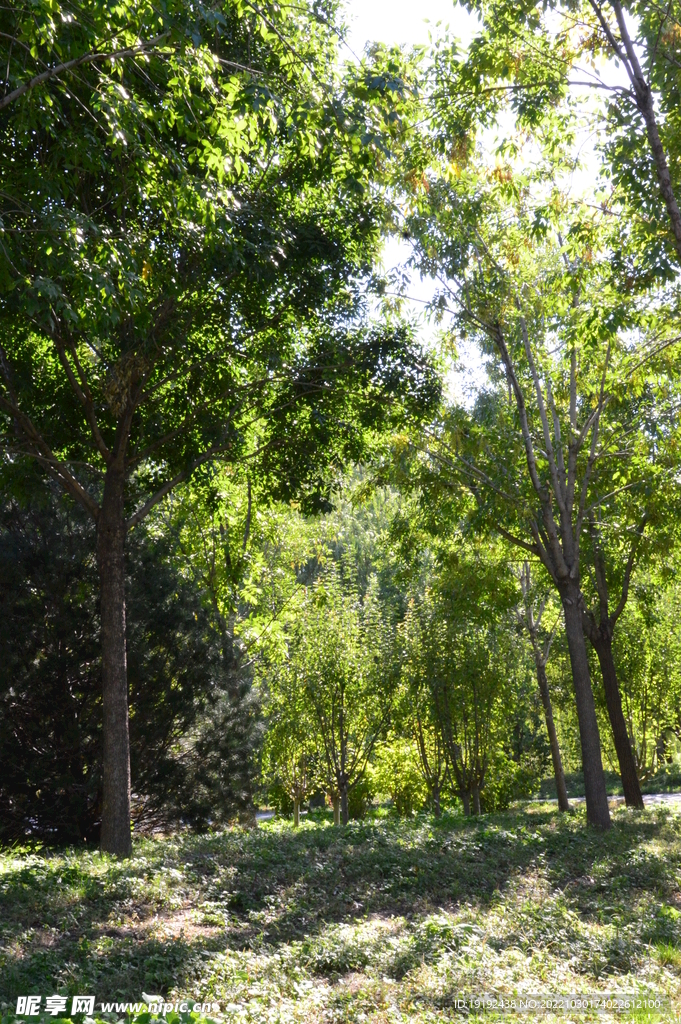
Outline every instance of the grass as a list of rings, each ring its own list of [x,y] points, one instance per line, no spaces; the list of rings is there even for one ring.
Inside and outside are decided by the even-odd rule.
[[[139,1000],[142,992],[221,1002],[221,1018],[230,1022],[436,1022],[463,1018],[454,1001],[461,993],[651,992],[676,1000],[681,996],[681,816],[664,807],[638,812],[614,811],[612,829],[604,835],[586,827],[582,811],[565,817],[543,804],[522,809],[469,821],[455,815],[401,820],[382,815],[337,830],[325,816],[311,816],[295,831],[287,821],[273,820],[251,831],[237,828],[202,837],[188,836],[136,842],[133,859],[122,863],[90,851],[6,851],[0,858],[0,995],[6,1017],[18,994],[96,994],[98,1000]],[[589,1014],[578,1019],[616,1019]],[[668,1009],[658,1019],[673,1019]]]

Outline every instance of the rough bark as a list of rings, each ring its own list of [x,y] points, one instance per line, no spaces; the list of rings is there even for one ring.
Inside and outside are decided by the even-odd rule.
[[[127,858],[132,853],[130,811],[131,801],[125,611],[125,561],[124,470],[111,467],[106,476],[101,509],[97,522],[97,550],[100,584],[103,709],[103,803],[100,845],[103,852]]]
[[[470,795],[468,791],[464,789],[460,790],[460,794],[463,804],[464,810],[464,814],[469,817],[471,813],[470,806]]]
[[[481,811],[480,798],[480,793],[479,788],[476,784],[472,787],[473,813],[476,815],[480,815]]]
[[[582,624],[581,594],[576,587],[564,588],[561,594],[565,618],[566,636],[568,645],[579,725],[584,779],[587,820],[590,824],[605,829],[610,828],[610,818],[602,764],[599,729],[596,715],[585,640]]]
[[[616,750],[626,805],[643,810],[643,803],[633,750],[630,741],[622,707],[621,699],[612,650],[612,638],[609,630],[595,628],[590,634],[590,639],[598,657],[603,679],[606,702]]]
[[[432,789],[431,795],[432,797],[433,810],[435,817],[441,817],[441,811],[440,790],[439,785],[435,784]]]
[[[298,799],[294,799],[293,822],[294,827],[298,827],[300,823],[300,803]]]
[[[550,745],[558,802],[559,812],[568,812],[570,808],[559,745],[553,715],[547,676],[545,666],[539,652],[535,650],[535,660],[538,683]]]
[[[340,810],[341,822],[344,826],[348,824],[349,819],[348,796],[348,787],[347,783],[344,783],[341,788],[340,799]]]
[[[514,395],[519,416],[529,478],[541,508],[540,519],[530,518],[528,524],[534,540],[530,543],[511,534],[499,523],[496,528],[503,536],[539,557],[559,592],[564,612],[580,732],[588,823],[605,829],[611,827],[601,755],[599,734],[582,623],[583,600],[580,587],[580,540],[591,473],[597,455],[600,417],[605,403],[605,385],[610,349],[604,359],[598,402],[580,429],[578,422],[577,379],[577,357],[573,349],[570,362],[569,440],[565,451],[560,423],[548,377],[543,383],[535,360],[525,317],[520,315],[519,322],[527,363],[534,385],[534,396],[541,425],[542,440],[549,467],[548,480],[541,477],[533,433],[530,427],[526,398],[500,326],[494,325],[491,334],[505,368],[510,391]],[[586,464],[579,487],[578,458],[591,431]],[[553,422],[553,437],[547,409],[547,399]]]
[[[598,656],[603,680],[607,707],[627,806],[642,809],[643,805],[634,752],[631,745],[623,712],[612,648],[614,630],[627,601],[631,576],[648,517],[646,512],[641,521],[631,547],[624,573],[620,599],[615,609],[610,614],[610,600],[605,559],[601,547],[598,526],[592,518],[590,525],[593,544],[593,564],[599,603],[598,615],[586,609],[583,615],[583,628]]]

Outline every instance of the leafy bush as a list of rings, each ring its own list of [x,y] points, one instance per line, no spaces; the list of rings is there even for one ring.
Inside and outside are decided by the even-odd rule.
[[[372,773],[373,782],[377,792],[390,797],[394,809],[398,815],[409,815],[425,806],[428,800],[428,790],[421,771],[417,747],[412,739],[391,735],[387,742],[380,745],[376,752]]]
[[[526,751],[518,762],[510,757],[501,747],[495,751],[488,767],[485,784],[481,794],[481,807],[484,812],[503,810],[507,808],[513,800],[531,797],[539,788],[545,769],[544,759],[534,751]]]
[[[371,779],[365,774],[359,782],[349,791],[348,798],[348,807],[349,817],[354,820],[365,818],[375,794]]]

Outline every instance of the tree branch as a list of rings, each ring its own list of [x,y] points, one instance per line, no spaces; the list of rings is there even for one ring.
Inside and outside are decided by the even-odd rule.
[[[128,48],[107,53],[89,53],[46,70],[15,89],[0,99],[0,111],[29,91],[49,80],[83,65],[96,62],[110,60],[118,60],[138,55],[156,47],[170,33],[166,32],[144,43],[140,43],[137,47]]]
[[[59,484],[86,509],[96,522],[99,514],[99,508],[96,503],[72,475],[65,464],[56,457],[30,419],[15,405],[0,393],[0,405],[13,419],[18,429],[23,435],[28,445],[28,454],[42,465]]]
[[[59,359],[75,394],[85,410],[86,417],[97,448],[105,462],[109,461],[111,454],[102,436],[98,425],[91,393],[87,384],[87,380],[72,343],[69,345],[74,361],[80,382],[76,379],[67,357],[63,341],[57,336],[54,340]]]
[[[633,541],[625,572],[620,600],[613,613],[610,619],[611,624],[613,628],[623,611],[627,601],[631,575],[640,543],[642,539],[646,524],[649,518],[646,512],[642,518],[637,531],[637,535]]]

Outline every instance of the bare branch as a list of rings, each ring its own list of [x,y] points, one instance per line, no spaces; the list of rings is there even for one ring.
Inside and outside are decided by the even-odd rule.
[[[631,575],[648,518],[648,514],[646,512],[642,518],[637,531],[636,537],[634,538],[625,570],[624,578],[620,600],[610,618],[611,625],[614,627],[623,611],[627,601]]]
[[[27,415],[0,393],[0,405],[12,418],[27,442],[28,448],[27,454],[41,464],[60,485],[86,509],[93,519],[97,520],[99,513],[99,508],[95,502],[70,472],[66,464],[57,458]]]
[[[6,107],[26,93],[45,82],[86,64],[109,60],[114,61],[136,56],[156,47],[169,34],[166,32],[154,38],[135,47],[104,53],[89,53],[82,56],[48,69],[18,87],[0,99],[0,111]]]
[[[251,523],[252,505],[252,486],[250,476],[247,479],[247,489],[248,493],[247,506],[247,511],[242,544],[242,550],[245,554],[250,534]]]
[[[126,528],[131,529],[144,519],[152,509],[170,493],[174,487],[188,479],[199,466],[214,458],[225,448],[221,445],[210,448],[183,470],[165,483],[157,492],[146,501],[142,507],[127,520]]]
[[[534,385],[538,408],[541,420],[546,448],[546,453],[552,480],[555,497],[561,514],[565,515],[566,511],[565,496],[562,483],[559,474],[552,442],[550,428],[541,383],[532,351],[525,318],[521,313],[520,324],[524,347]]]
[[[66,353],[64,344],[59,337],[55,337],[55,345],[59,359],[75,394],[85,410],[86,417],[97,448],[105,462],[109,462],[110,452],[102,436],[98,425],[92,397],[85,374],[79,361],[73,343],[69,346],[76,368],[80,382],[76,379]]]
[[[605,384],[611,348],[610,342],[607,348],[600,388],[599,399],[595,412],[587,422],[593,421],[593,428],[590,452],[584,474],[575,531],[575,542],[578,553],[581,531],[585,510],[586,501],[591,473],[596,457],[596,453],[599,430],[600,418],[605,402]]]
[[[512,534],[499,524],[498,523],[494,525],[494,529],[512,544],[537,556],[540,554],[538,546],[536,544],[532,544],[519,538]]]

